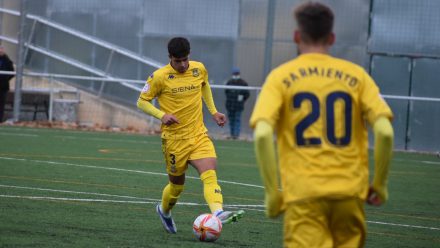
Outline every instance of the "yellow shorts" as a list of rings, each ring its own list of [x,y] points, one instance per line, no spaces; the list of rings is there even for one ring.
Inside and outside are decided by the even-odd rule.
[[[364,201],[358,198],[328,199],[319,198],[315,199],[289,204],[286,210],[284,218],[284,247],[302,247],[309,248],[318,247],[322,248],[331,247],[342,247],[351,248],[364,246],[366,234],[366,229],[364,209]]]
[[[168,174],[175,176],[179,176],[184,174],[188,167],[188,161],[200,159],[205,158],[217,158],[214,146],[209,136],[206,133],[192,138],[186,139],[170,140],[172,139],[162,139],[162,150],[165,158],[166,164],[166,169]]]

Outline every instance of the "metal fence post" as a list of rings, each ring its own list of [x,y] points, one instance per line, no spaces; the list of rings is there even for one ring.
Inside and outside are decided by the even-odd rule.
[[[24,58],[24,36],[26,16],[26,0],[21,0],[20,13],[20,20],[18,37],[17,62],[17,70],[15,86],[14,93],[14,98],[13,117],[13,121],[16,122],[19,120],[21,104],[21,92],[23,76]]]
[[[49,97],[49,114],[48,121],[51,122],[52,122],[53,118],[53,78],[51,77],[49,77],[50,96]]]

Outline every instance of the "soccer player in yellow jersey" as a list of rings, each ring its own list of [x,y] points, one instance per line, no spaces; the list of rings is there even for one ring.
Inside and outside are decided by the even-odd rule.
[[[267,77],[254,109],[250,122],[254,132],[256,154],[265,187],[266,214],[270,217],[275,217],[284,212],[284,247],[362,247],[365,241],[366,231],[364,208],[364,200],[373,205],[380,205],[387,200],[387,175],[392,154],[393,138],[393,130],[391,125],[392,113],[388,105],[380,96],[378,87],[367,73],[359,66],[347,61],[330,56],[327,52],[336,39],[332,31],[334,16],[332,11],[325,5],[315,2],[306,2],[295,9],[294,14],[297,25],[294,36],[300,56],[274,69]],[[373,127],[375,139],[374,155],[375,171],[371,186],[369,187],[367,123]],[[276,132],[279,164],[278,168],[273,139]],[[278,173],[282,181],[279,185]]]
[[[189,163],[197,170],[203,183],[205,199],[211,211],[224,223],[234,222],[244,214],[242,210],[234,212],[223,210],[223,198],[220,186],[218,185],[216,173],[216,153],[212,142],[208,136],[203,120],[202,103],[202,97],[208,109],[217,125],[223,127],[226,121],[226,116],[216,110],[208,80],[208,73],[203,64],[199,62],[189,60],[190,44],[186,38],[176,36],[169,41],[168,48],[170,63],[150,75],[141,93],[137,103],[138,108],[160,120],[162,124],[162,148],[166,163],[166,169],[169,176],[169,183],[165,186],[162,196],[162,202],[156,206],[156,210],[166,231],[170,233],[176,233],[177,229],[171,214],[172,210],[184,188],[185,174]],[[161,109],[156,108],[150,101],[157,97]]]

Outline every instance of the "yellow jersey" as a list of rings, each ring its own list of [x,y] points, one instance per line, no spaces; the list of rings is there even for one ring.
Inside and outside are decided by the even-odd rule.
[[[366,122],[372,124],[380,116],[392,117],[392,113],[389,107],[381,97],[378,88],[370,76],[359,66],[347,61],[335,58],[325,54],[309,53],[300,56],[274,69],[268,76],[257,101],[250,122],[252,128],[260,120],[264,120],[271,124],[276,130],[281,183],[285,203],[316,197],[327,197],[354,196],[365,200],[368,190],[368,135]]]
[[[190,61],[188,70],[183,73],[179,73],[169,64],[157,70],[150,75],[140,95],[140,99],[150,101],[157,97],[160,106],[160,110],[166,113],[175,115],[180,122],[168,126],[162,124],[161,128],[162,132],[162,138],[167,139],[186,139],[208,132],[203,122],[202,101],[202,87],[209,85],[208,78],[208,73],[203,64],[196,61]]]

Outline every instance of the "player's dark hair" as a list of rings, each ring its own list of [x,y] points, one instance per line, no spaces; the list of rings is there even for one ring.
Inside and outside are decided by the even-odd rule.
[[[168,43],[168,49],[169,55],[170,57],[181,58],[188,56],[190,52],[190,44],[188,40],[186,38],[182,37],[173,37]]]
[[[317,44],[325,42],[327,38],[332,32],[334,20],[334,15],[332,10],[324,4],[316,2],[307,2],[295,8],[294,14],[298,27],[298,28],[301,33],[304,42],[308,43]]]

